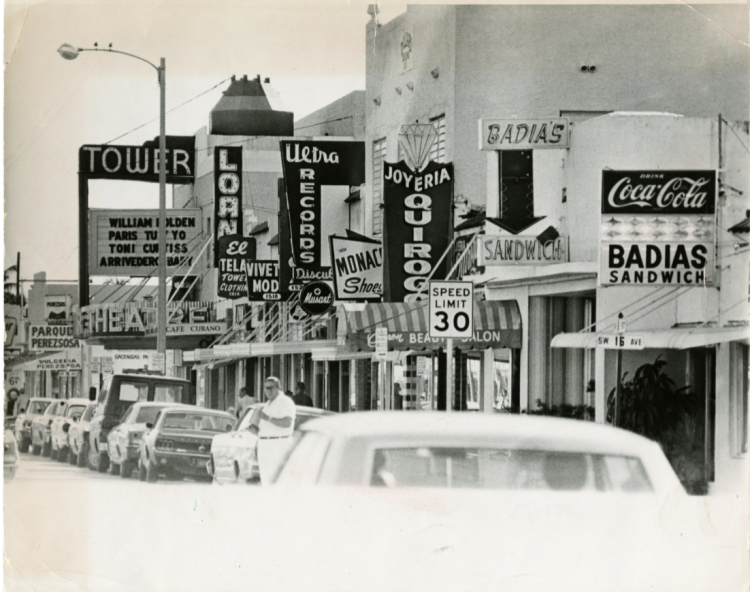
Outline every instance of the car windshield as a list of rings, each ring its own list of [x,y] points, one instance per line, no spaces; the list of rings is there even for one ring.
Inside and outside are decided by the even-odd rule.
[[[42,414],[50,404],[50,401],[35,401],[31,403],[31,404],[27,412],[31,414]]]
[[[242,416],[237,426],[236,430],[238,431],[247,430],[251,423],[253,415],[258,412],[262,408],[254,408],[250,407],[252,408],[248,408]]]
[[[190,412],[173,412],[164,416],[162,424],[162,429],[178,429],[217,432],[223,432],[233,427],[234,422],[233,418],[210,414],[205,414]]]
[[[96,405],[89,405],[86,409],[82,417],[82,421],[90,421],[91,418],[96,408]]]
[[[461,447],[411,447],[407,448],[382,448],[373,450],[370,482],[372,486],[403,487],[472,488],[514,490],[601,491],[628,492],[647,492],[653,490],[640,460],[633,457],[572,452]]]
[[[67,409],[66,416],[69,418],[73,418],[77,419],[81,417],[84,412],[86,407],[83,405],[72,405]]]
[[[143,407],[138,410],[138,413],[133,423],[154,423],[155,420],[158,413],[165,407],[161,406],[146,406],[148,407]]]

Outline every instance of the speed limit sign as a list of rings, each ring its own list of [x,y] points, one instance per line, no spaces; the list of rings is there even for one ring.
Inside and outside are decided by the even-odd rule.
[[[429,286],[429,332],[430,338],[471,338],[473,334],[473,305],[474,299],[472,282],[453,281],[430,281]]]

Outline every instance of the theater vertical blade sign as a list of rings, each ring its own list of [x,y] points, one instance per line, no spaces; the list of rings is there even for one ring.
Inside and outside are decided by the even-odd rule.
[[[713,285],[714,278],[716,223],[716,174],[714,170],[656,171],[620,171],[604,170],[602,180],[601,268],[601,280],[603,285],[673,285],[678,286]]]
[[[453,163],[442,164],[431,161],[420,173],[412,169],[403,161],[396,163],[384,163],[384,302],[408,302],[427,298],[427,290],[421,291],[428,277],[432,279],[445,279],[450,257],[446,257],[438,264],[439,260],[450,244],[453,188]]]

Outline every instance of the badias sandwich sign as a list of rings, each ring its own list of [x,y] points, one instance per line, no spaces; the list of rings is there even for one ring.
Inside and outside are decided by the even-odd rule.
[[[603,285],[712,285],[715,254],[715,239],[716,173],[710,170],[679,171],[603,171],[602,184],[602,206],[601,281]]]

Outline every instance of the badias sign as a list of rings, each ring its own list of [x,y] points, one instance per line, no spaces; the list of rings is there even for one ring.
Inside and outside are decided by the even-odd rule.
[[[84,145],[79,150],[79,173],[93,179],[108,179],[158,182],[160,164],[158,139],[145,143],[141,146],[113,145]],[[193,136],[166,136],[166,182],[176,184],[193,183],[195,176],[195,153]]]
[[[677,242],[648,244],[634,242],[630,243],[610,243],[602,246],[602,284],[609,285],[713,285],[713,271],[714,250],[713,243],[701,243]]]
[[[715,213],[716,191],[716,172],[711,170],[681,171],[617,171],[603,170],[602,175],[602,214],[711,214]]]
[[[432,161],[418,174],[402,161],[395,164],[385,162],[384,175],[384,302],[408,302],[427,298],[427,291],[420,293],[429,275],[435,280],[444,279],[448,264],[447,256],[438,267],[438,262],[450,244],[453,188],[453,167],[451,163],[441,164]]]
[[[358,186],[365,182],[365,146],[363,142],[321,141],[280,141],[281,153],[293,259],[297,267],[314,270],[321,266],[321,251],[326,238],[322,236],[321,219],[321,187],[326,186]]]

